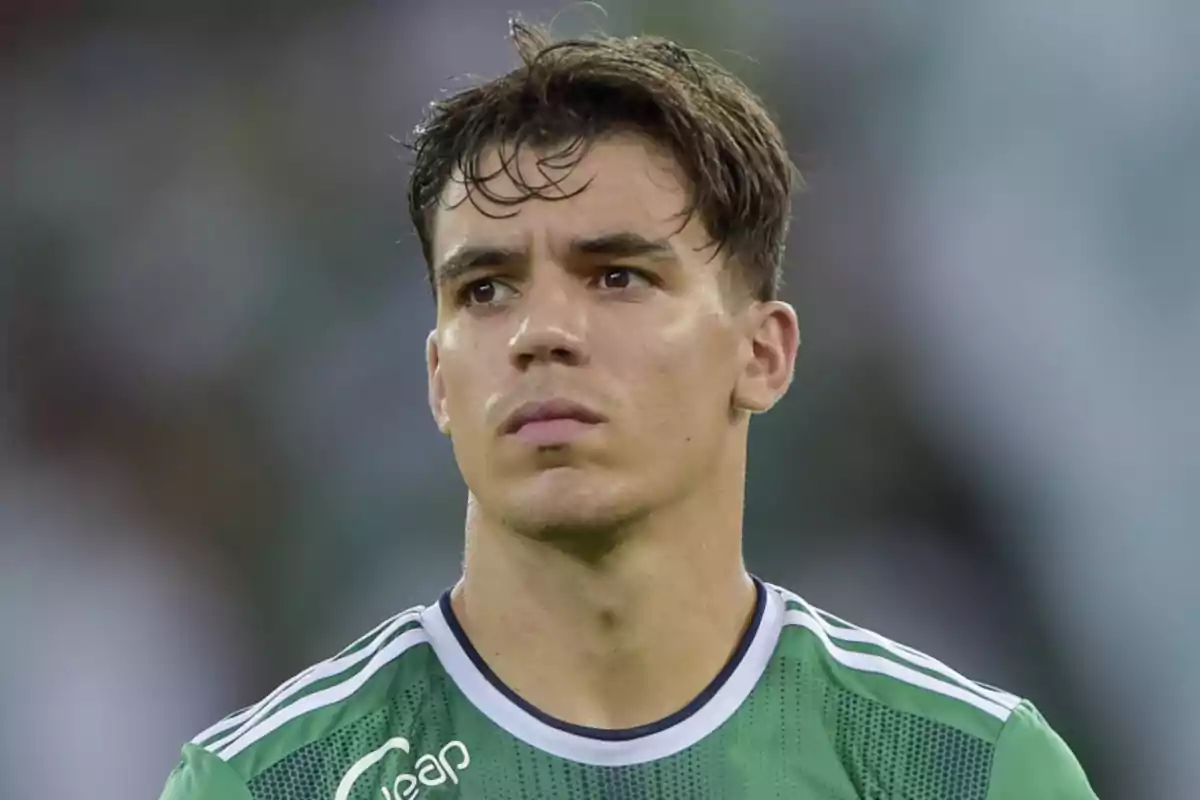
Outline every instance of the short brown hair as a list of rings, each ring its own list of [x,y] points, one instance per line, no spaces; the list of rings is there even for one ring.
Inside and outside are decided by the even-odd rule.
[[[588,145],[606,134],[629,131],[643,134],[672,153],[688,180],[691,195],[682,221],[698,213],[714,245],[735,259],[754,298],[774,300],[780,286],[782,258],[791,209],[791,195],[798,178],[779,129],[759,99],[741,81],[707,57],[659,37],[597,37],[553,41],[545,30],[514,20],[510,35],[523,64],[509,73],[435,102],[409,144],[415,156],[408,192],[409,209],[432,278],[432,224],[447,182],[461,174],[471,198],[475,190],[501,206],[516,206],[531,198],[563,198],[552,181],[530,184],[510,166],[523,146],[555,152],[541,152],[541,164],[556,168],[571,167],[585,155]],[[488,190],[487,181],[499,173],[481,174],[483,154],[500,144],[509,152],[501,168],[518,185],[520,194],[499,196]]]

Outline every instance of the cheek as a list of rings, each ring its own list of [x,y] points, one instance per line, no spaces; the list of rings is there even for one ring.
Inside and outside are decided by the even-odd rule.
[[[452,338],[443,348],[440,368],[441,378],[446,405],[453,425],[460,430],[475,424],[485,411],[490,394],[494,391],[495,371],[489,367],[495,362],[488,353],[478,352],[478,348],[472,347],[463,342]]]
[[[653,425],[674,428],[695,424],[698,417],[721,416],[726,412],[732,387],[731,368],[736,351],[728,340],[727,332],[710,322],[703,324],[676,324],[661,329],[656,336],[648,339],[639,349],[638,375],[630,376],[641,408],[649,413],[647,421]]]
[[[441,367],[445,408],[449,419],[450,439],[455,458],[464,477],[470,484],[483,480],[487,470],[489,431],[486,408],[489,392],[489,376],[483,372],[470,353],[454,350],[445,354]]]

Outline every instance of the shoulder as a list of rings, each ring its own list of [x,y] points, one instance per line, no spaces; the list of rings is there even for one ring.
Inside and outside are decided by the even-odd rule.
[[[1022,800],[1026,798],[1060,798],[1064,800],[1095,800],[1096,795],[1073,752],[1032,703],[1024,700],[1014,711],[1006,725],[996,746],[989,786],[988,800]]]
[[[1023,699],[1000,689],[967,677],[938,659],[870,630],[855,625],[818,608],[786,588],[771,586],[784,602],[784,627],[780,646],[784,653],[823,664],[832,704],[879,708],[951,725],[992,745],[997,741],[1004,726]]]
[[[1094,797],[1075,756],[1029,700],[967,677],[936,658],[825,612],[784,588],[770,585],[784,604],[783,625],[778,651],[784,659],[795,659],[798,669],[819,687],[825,725],[849,775],[868,783],[890,780],[932,782],[953,796],[986,798],[990,800],[1089,799]],[[901,764],[905,778],[895,778]]]
[[[171,794],[173,786],[236,782],[249,783],[266,769],[297,750],[322,739],[355,720],[382,708],[394,693],[416,687],[433,668],[435,658],[427,645],[430,640],[422,625],[423,606],[415,606],[388,619],[334,655],[296,674],[256,703],[230,715],[201,732],[183,747],[183,759],[171,777],[164,798],[200,800],[228,794],[207,794],[194,788],[190,793]]]

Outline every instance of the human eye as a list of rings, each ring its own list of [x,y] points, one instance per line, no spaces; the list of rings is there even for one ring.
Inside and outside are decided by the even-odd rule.
[[[494,305],[508,298],[514,292],[511,287],[495,278],[490,277],[477,279],[463,285],[457,292],[457,301],[460,306],[487,306]]]
[[[628,266],[617,265],[605,267],[599,275],[598,282],[600,288],[614,290],[628,289],[640,284],[648,286],[654,285],[654,276],[645,270]]]

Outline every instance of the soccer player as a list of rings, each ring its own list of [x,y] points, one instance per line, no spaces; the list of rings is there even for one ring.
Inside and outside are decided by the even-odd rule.
[[[438,102],[415,134],[409,208],[427,261],[438,316],[427,343],[429,401],[437,426],[448,436],[467,487],[465,566],[461,580],[435,603],[407,610],[186,743],[164,800],[398,800],[548,798],[1030,800],[1079,800],[1095,797],[1073,755],[1030,702],[963,676],[938,660],[824,612],[793,593],[746,574],[741,545],[748,426],[780,399],[790,384],[800,337],[795,311],[776,297],[795,174],[777,126],[748,88],[708,59],[657,38],[603,38],[554,42],[538,29],[515,23],[512,35],[521,60],[514,71]]]

